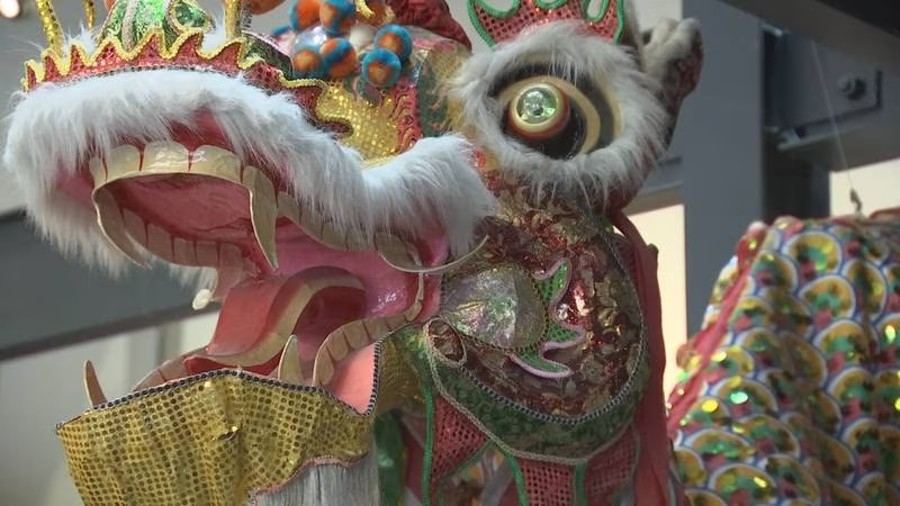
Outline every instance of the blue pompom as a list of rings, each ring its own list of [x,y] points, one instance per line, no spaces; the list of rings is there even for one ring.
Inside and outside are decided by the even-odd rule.
[[[375,47],[388,50],[396,54],[402,62],[407,61],[412,53],[412,37],[407,29],[398,25],[385,25],[376,33],[375,40]]]
[[[391,87],[399,80],[401,68],[401,62],[398,56],[394,52],[381,48],[376,48],[364,55],[361,62],[362,68],[362,75],[365,80],[376,86],[384,88]]]

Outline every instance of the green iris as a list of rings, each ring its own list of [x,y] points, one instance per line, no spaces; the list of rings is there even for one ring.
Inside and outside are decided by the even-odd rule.
[[[539,125],[547,122],[551,120],[558,114],[560,104],[557,96],[556,96],[544,87],[534,87],[521,95],[516,106],[516,111],[521,120],[532,125]]]

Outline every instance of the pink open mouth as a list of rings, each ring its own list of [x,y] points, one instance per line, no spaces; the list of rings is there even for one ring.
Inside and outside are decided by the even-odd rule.
[[[205,306],[205,298],[222,301],[221,314],[209,345],[162,364],[135,387],[139,390],[216,369],[235,368],[289,382],[320,387],[363,413],[373,396],[375,363],[374,344],[398,329],[433,312],[438,298],[438,280],[401,266],[428,268],[446,260],[448,248],[442,234],[413,240],[391,230],[378,231],[368,238],[363,231],[343,229],[333,220],[292,197],[281,173],[257,161],[242,159],[220,142],[218,147],[207,143],[222,136],[203,134],[203,145],[194,134],[175,134],[174,141],[145,144],[122,144],[104,157],[91,160],[84,168],[60,182],[61,189],[73,198],[96,209],[101,230],[119,250],[139,263],[146,263],[150,255],[173,265],[213,268],[218,272],[216,289],[199,293],[194,305]]]

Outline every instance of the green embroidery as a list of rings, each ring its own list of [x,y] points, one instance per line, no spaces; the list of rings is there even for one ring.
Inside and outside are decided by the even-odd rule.
[[[560,7],[566,4],[570,0],[534,0],[534,4],[538,7],[545,10],[552,10]]]
[[[505,10],[493,7],[493,6],[483,0],[470,0],[468,5],[472,6],[476,5],[492,16],[501,19],[506,19],[514,15],[520,9],[520,0],[513,0],[513,3]],[[564,0],[560,4],[564,3],[568,0]]]
[[[426,423],[425,445],[423,455],[423,464],[421,478],[422,502],[422,506],[431,506],[431,472],[433,459],[434,443],[434,438],[435,410],[433,394],[429,386],[425,386],[423,381],[423,395],[425,407]]]
[[[374,432],[376,443],[382,504],[389,505],[402,505],[404,499],[406,468],[406,449],[403,441],[400,423],[396,414],[392,412],[379,416],[374,422]]]
[[[445,394],[468,411],[469,418],[475,420],[500,442],[519,452],[575,459],[587,457],[597,448],[612,440],[630,422],[641,395],[641,388],[649,371],[645,361],[636,373],[634,380],[620,393],[620,397],[609,403],[605,410],[592,413],[576,421],[566,421],[536,413],[492,393],[467,371],[448,368],[436,362],[432,364]]]
[[[500,19],[507,19],[518,13],[520,6],[520,0],[513,0],[513,4],[508,9],[499,9],[487,4],[484,0],[468,0],[467,9],[470,21],[483,40],[491,47],[496,46],[497,42],[484,26],[479,17],[477,7],[481,9],[490,16]],[[581,13],[584,20],[590,23],[596,23],[604,18],[610,6],[610,0],[604,0],[595,14],[591,14],[589,8],[593,0],[581,0]],[[625,16],[623,0],[616,0],[617,26],[612,38],[612,42],[619,43],[625,28]],[[554,10],[563,6],[571,0],[533,0],[536,6],[545,10]]]
[[[593,0],[582,0],[581,9],[583,18],[587,21],[593,23],[598,22],[604,18],[609,7],[609,0],[603,0],[596,14],[590,14],[589,9]],[[621,13],[621,6],[620,2],[617,6]],[[621,18],[619,20],[621,23]]]
[[[143,0],[136,5],[130,26],[131,40],[124,40],[125,30],[125,20],[129,7],[128,2],[116,2],[101,31],[100,39],[113,38],[118,40],[127,49],[131,49],[144,39],[150,33],[160,29],[164,35],[164,43],[171,46],[177,38],[189,30],[200,29],[205,32],[212,28],[212,21],[206,13],[192,0],[176,0],[169,4],[161,0]]]
[[[587,463],[583,463],[576,466],[574,472],[575,505],[578,506],[588,506],[587,498],[585,492],[585,480],[587,465]]]
[[[511,470],[516,486],[519,503],[520,506],[528,506],[527,491],[523,474],[516,458],[499,446],[498,449],[504,457]]]

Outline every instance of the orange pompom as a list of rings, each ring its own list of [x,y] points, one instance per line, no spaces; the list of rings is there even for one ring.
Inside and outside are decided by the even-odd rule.
[[[317,47],[305,47],[296,51],[292,59],[293,69],[303,76],[312,77],[318,76],[322,72],[323,62]]]
[[[319,0],[298,0],[291,15],[292,23],[295,30],[300,31],[310,27],[319,22],[320,10],[320,4]]]

